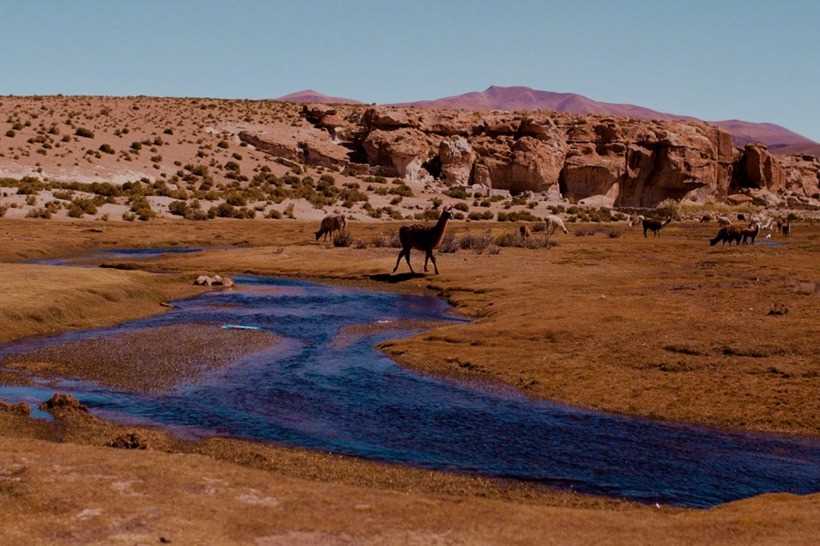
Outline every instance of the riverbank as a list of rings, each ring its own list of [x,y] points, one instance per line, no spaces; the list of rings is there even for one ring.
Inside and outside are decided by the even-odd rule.
[[[510,384],[534,396],[627,413],[738,428],[817,434],[817,362],[811,341],[818,338],[817,296],[803,289],[815,276],[820,237],[818,228],[799,229],[785,247],[710,249],[703,243],[710,230],[699,226],[673,227],[655,242],[630,233],[617,238],[560,236],[559,246],[547,251],[504,248],[498,256],[464,251],[439,257],[440,277],[397,277],[398,283],[386,282],[397,251],[387,248],[325,248],[312,243],[311,225],[223,222],[213,232],[194,223],[153,223],[113,228],[103,224],[59,229],[33,221],[0,221],[0,230],[11,236],[0,253],[2,260],[80,254],[98,246],[183,245],[220,247],[208,253],[140,261],[139,267],[175,272],[168,276],[137,272],[0,264],[0,270],[19,280],[12,268],[47,268],[54,288],[72,292],[66,282],[78,271],[112,274],[115,284],[146,276],[152,296],[130,289],[104,313],[105,303],[92,301],[83,323],[59,322],[50,330],[107,325],[139,315],[118,317],[117,312],[137,313],[140,301],[151,302],[142,315],[161,311],[160,301],[195,290],[187,284],[193,274],[208,271],[304,276],[389,289],[434,291],[446,297],[475,322],[437,328],[414,338],[386,343],[385,350],[403,363],[431,373]],[[67,417],[48,424],[0,412],[0,430],[4,483],[0,493],[16,500],[0,511],[3,532],[13,542],[23,536],[33,543],[54,541],[43,529],[60,529],[67,541],[112,541],[124,533],[143,541],[173,530],[173,541],[216,540],[223,543],[405,543],[587,543],[596,541],[674,543],[809,543],[819,530],[815,517],[819,496],[767,495],[705,511],[671,511],[515,484],[435,473],[229,440],[209,440],[184,449],[162,432]],[[133,429],[148,438],[149,449],[136,452],[100,447]],[[45,308],[54,300],[69,310],[77,305],[55,297],[37,299],[44,284],[26,284],[13,291]],[[74,489],[55,488],[48,468],[71,460]],[[352,226],[354,237],[370,241],[396,227],[359,224]],[[36,325],[52,322],[32,320],[16,332],[43,333]],[[786,315],[767,314],[774,302],[789,308]],[[482,232],[484,227],[460,225],[454,231]],[[226,480],[214,486],[203,477]],[[3,317],[1,328],[16,322]],[[287,517],[274,517],[287,506]],[[166,486],[157,482],[173,475]],[[364,499],[360,507],[349,499]]]
[[[79,254],[105,246],[211,246],[210,252],[164,256],[158,259],[132,261],[136,267],[169,272],[151,287],[167,287],[164,296],[190,294],[194,289],[185,283],[194,275],[205,272],[239,272],[290,276],[364,285],[384,290],[431,291],[448,299],[460,312],[476,320],[468,324],[443,326],[409,339],[384,344],[384,350],[403,364],[430,373],[509,384],[530,396],[613,412],[743,430],[820,435],[820,361],[816,340],[820,338],[817,265],[820,254],[820,226],[797,226],[793,238],[743,247],[709,247],[706,241],[715,227],[671,225],[660,239],[644,239],[636,229],[617,237],[560,235],[551,251],[505,248],[497,255],[466,250],[440,255],[441,276],[388,275],[395,262],[395,248],[331,248],[313,241],[312,224],[293,222],[146,223],[128,226],[96,224],[91,229],[69,224],[59,230],[35,221],[0,221],[9,242],[0,252],[0,260]],[[366,243],[386,238],[397,226],[381,224],[353,224],[352,237]],[[513,226],[453,224],[453,234],[511,231]],[[20,336],[41,332],[35,319],[28,331],[8,320]],[[75,273],[48,270],[50,274],[71,277]],[[114,271],[124,279],[140,273]],[[149,298],[156,311],[161,295]],[[110,324],[102,312],[99,324]],[[28,287],[37,298],[38,285]],[[21,274],[7,273],[11,282]]]

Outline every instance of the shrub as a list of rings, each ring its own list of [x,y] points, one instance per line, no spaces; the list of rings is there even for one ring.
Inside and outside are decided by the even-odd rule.
[[[282,218],[282,213],[275,209],[271,209],[268,213],[266,217],[270,219],[275,219],[277,220]]]
[[[51,212],[46,208],[34,208],[30,209],[26,215],[27,218],[46,219],[51,219]]]
[[[10,129],[5,134],[6,137],[11,138],[15,137],[16,136],[16,132],[15,131]]]
[[[186,217],[189,211],[187,203],[183,201],[176,200],[171,202],[168,206],[168,209],[171,214],[178,216]]]
[[[109,154],[114,154],[115,152],[113,148],[109,145],[109,144],[105,143],[99,147],[99,151]]]
[[[462,236],[459,242],[459,245],[461,249],[478,251],[479,253],[487,248],[493,241],[492,237],[489,231],[487,231],[482,234],[476,235],[469,233]]]
[[[438,251],[444,253],[456,253],[459,248],[459,243],[453,235],[448,233],[444,237],[441,242]]]
[[[491,220],[494,218],[494,214],[490,210],[482,212],[474,211],[469,213],[468,218],[470,220],[476,221],[487,220]]]
[[[333,247],[350,247],[353,241],[352,237],[346,229],[345,231],[341,231],[336,234],[333,239]]]
[[[453,186],[446,191],[445,194],[450,197],[458,199],[467,199],[468,195],[465,188],[461,186]]]
[[[4,205],[0,205],[0,218],[4,217],[9,207]]]
[[[457,202],[454,206],[455,209],[466,213],[467,212],[469,211],[469,207],[467,203],[463,202]]]
[[[95,134],[90,130],[86,128],[82,127],[80,127],[75,130],[75,135],[80,137],[87,138],[94,138]]]

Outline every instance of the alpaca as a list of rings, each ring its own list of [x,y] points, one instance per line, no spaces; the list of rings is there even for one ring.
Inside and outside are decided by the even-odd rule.
[[[530,238],[531,234],[531,232],[530,228],[526,225],[523,224],[519,226],[519,234],[521,239],[525,241]]]
[[[641,223],[642,223],[645,218],[643,215],[630,215],[628,220],[627,223],[627,228],[631,228]]]
[[[642,221],[644,237],[647,238],[648,231],[652,231],[655,237],[659,237],[661,229],[672,222],[671,218],[667,218],[667,220],[663,221],[652,219],[645,219]]]
[[[315,234],[317,242],[322,236],[326,240],[333,235],[334,232],[340,232],[344,230],[346,226],[346,218],[342,215],[335,216],[327,216],[322,219],[319,230]]]
[[[410,269],[411,273],[415,273],[410,262],[410,253],[414,248],[425,252],[424,272],[428,271],[428,260],[433,262],[435,274],[439,273],[433,251],[440,243],[444,235],[447,222],[452,216],[451,207],[444,207],[437,222],[433,227],[420,224],[407,225],[399,228],[399,237],[402,248],[398,256],[393,272],[394,274],[398,268],[403,256]]]
[[[758,234],[760,230],[760,223],[756,222],[746,227],[741,229],[741,242],[744,244],[748,243],[753,245]]]
[[[739,246],[743,237],[742,233],[743,227],[735,224],[729,224],[731,225],[721,227],[715,237],[709,241],[710,246],[714,246],[720,241],[724,246],[727,242],[731,245],[733,241]]]
[[[545,231],[548,238],[554,233],[556,229],[561,229],[565,234],[569,233],[561,217],[557,215],[547,215],[544,220],[545,220]]]

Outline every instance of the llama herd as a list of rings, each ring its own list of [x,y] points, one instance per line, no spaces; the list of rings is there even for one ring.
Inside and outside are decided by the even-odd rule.
[[[410,260],[410,252],[414,249],[425,253],[424,271],[428,272],[428,263],[433,262],[435,274],[439,273],[434,251],[442,242],[448,221],[453,217],[452,207],[444,206],[438,219],[434,225],[420,224],[403,225],[399,228],[398,237],[401,247],[392,272],[396,273],[403,257],[412,273],[415,273]],[[724,216],[717,216],[719,228],[717,235],[708,241],[711,247],[719,243],[753,244],[761,232],[768,231],[767,239],[780,232],[785,238],[791,235],[791,224],[788,219],[776,218],[752,218],[747,221],[744,215],[738,213],[736,222]],[[331,238],[346,231],[347,221],[343,215],[331,215],[322,219],[319,230],[315,232],[316,240]],[[644,238],[648,238],[650,231],[657,239],[665,226],[669,225],[673,219],[660,220],[639,215],[631,216],[627,222],[627,229],[638,225],[642,226]],[[562,217],[550,213],[544,219],[544,231],[548,240],[556,230],[560,230],[567,235],[568,231]],[[518,226],[518,236],[525,241],[532,236],[532,231],[525,223]],[[700,222],[712,220],[705,217]]]

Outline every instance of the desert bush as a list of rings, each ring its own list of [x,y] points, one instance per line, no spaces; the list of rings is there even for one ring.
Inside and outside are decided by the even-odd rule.
[[[482,212],[474,211],[469,213],[468,218],[470,220],[476,221],[487,220],[491,220],[494,218],[494,214],[490,210]]]
[[[466,250],[473,250],[479,253],[485,250],[493,243],[491,232],[487,231],[478,235],[467,233],[460,238],[459,243],[459,248]]]
[[[469,207],[467,203],[463,202],[458,202],[453,205],[453,206],[456,210],[461,211],[466,213],[469,212]]]
[[[37,200],[35,195],[28,195],[25,201],[26,205],[30,206],[34,206],[37,204]]]
[[[352,245],[353,239],[349,231],[348,230],[337,232],[332,241],[334,247],[348,247]]]
[[[453,186],[443,193],[448,196],[457,199],[467,199],[468,195],[466,189],[462,186]]]
[[[80,127],[75,130],[75,135],[80,137],[87,138],[94,138],[95,134],[90,130],[86,128],[82,127]]]
[[[275,209],[271,209],[266,216],[267,218],[271,219],[275,219],[277,220],[282,218],[282,213]]]
[[[169,203],[168,207],[169,213],[178,216],[186,217],[188,213],[188,204],[184,201],[176,200]]]
[[[99,151],[109,154],[114,154],[115,152],[113,148],[109,145],[109,144],[105,143],[99,147]]]
[[[46,208],[40,207],[38,208],[33,208],[28,211],[25,218],[46,219],[51,219],[52,212]]]
[[[456,253],[459,249],[459,243],[453,235],[448,233],[443,238],[438,249],[439,252],[446,253]]]
[[[7,212],[9,207],[5,205],[0,205],[0,218],[4,217]]]
[[[398,232],[393,232],[389,235],[382,234],[372,241],[372,246],[379,248],[401,248],[401,243],[399,237]]]

